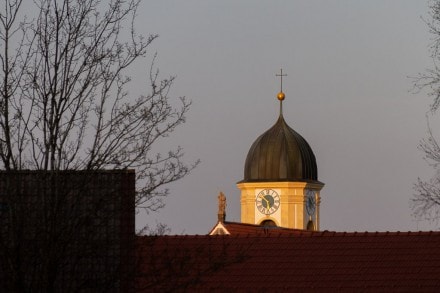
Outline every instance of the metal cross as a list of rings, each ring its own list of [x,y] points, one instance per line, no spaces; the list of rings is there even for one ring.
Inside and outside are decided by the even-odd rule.
[[[281,68],[280,70],[280,74],[276,74],[277,77],[280,77],[281,87],[281,93],[282,91],[282,90],[283,86],[282,88],[283,82],[283,76],[287,76],[287,74],[283,74],[283,70]]]

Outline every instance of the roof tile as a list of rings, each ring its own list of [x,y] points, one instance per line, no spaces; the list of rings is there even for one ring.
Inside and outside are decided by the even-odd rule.
[[[228,230],[234,232],[229,236],[182,236],[138,237],[138,256],[141,275],[138,279],[138,285],[150,289],[165,291],[170,288],[206,289],[242,291],[257,290],[284,291],[305,289],[316,290],[324,288],[355,291],[362,290],[397,291],[401,290],[416,291],[432,291],[440,285],[440,232],[367,232],[355,233],[322,231],[324,232],[311,232],[288,229],[272,229],[265,231],[259,227],[234,223],[224,223]]]

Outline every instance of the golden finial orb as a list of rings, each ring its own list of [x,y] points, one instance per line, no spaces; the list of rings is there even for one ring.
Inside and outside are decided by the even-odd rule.
[[[278,100],[283,101],[285,99],[285,95],[282,91],[280,92],[279,92],[277,96]]]

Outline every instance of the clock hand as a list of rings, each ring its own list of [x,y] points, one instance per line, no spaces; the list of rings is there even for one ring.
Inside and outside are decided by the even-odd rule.
[[[260,194],[259,197],[265,201],[267,205],[266,209],[269,210],[270,208],[270,203],[264,196]]]
[[[265,200],[267,205],[267,209],[270,209],[270,202],[264,197],[262,198]]]
[[[269,201],[266,199],[267,204],[268,208],[268,210],[271,206],[270,205],[270,201]]]

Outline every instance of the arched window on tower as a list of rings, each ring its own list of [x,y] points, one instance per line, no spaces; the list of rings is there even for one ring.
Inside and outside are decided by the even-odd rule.
[[[313,221],[311,220],[309,220],[307,224],[307,230],[309,231],[313,231],[315,230]]]
[[[264,220],[260,225],[264,227],[275,227],[277,226],[274,221],[270,220]]]

